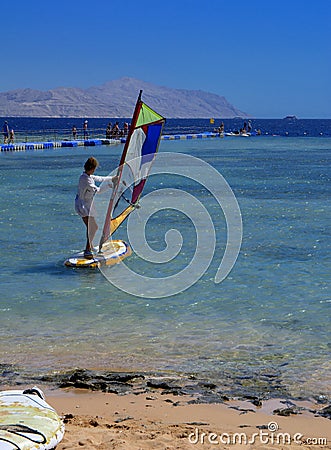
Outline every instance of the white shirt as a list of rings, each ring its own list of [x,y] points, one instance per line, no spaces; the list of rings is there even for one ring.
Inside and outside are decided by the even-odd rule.
[[[93,215],[94,211],[91,208],[94,196],[97,193],[106,191],[110,187],[108,183],[99,188],[94,182],[100,182],[107,181],[112,184],[112,177],[105,177],[93,175],[89,175],[85,172],[83,172],[79,179],[78,189],[77,194],[75,200],[75,209],[78,214],[82,217]]]

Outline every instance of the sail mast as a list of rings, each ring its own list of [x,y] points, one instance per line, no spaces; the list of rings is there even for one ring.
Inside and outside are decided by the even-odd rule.
[[[128,134],[123,151],[120,162],[119,169],[121,168],[125,160],[127,151],[129,146],[130,140],[135,128],[139,114],[141,106],[142,101],[141,100],[143,90],[140,90],[137,100],[134,112]]]
[[[110,234],[110,228],[111,218],[114,202],[115,197],[118,190],[121,173],[123,169],[123,166],[129,146],[130,140],[135,128],[141,107],[142,103],[141,99],[143,90],[140,90],[137,100],[134,112],[128,134],[122,154],[119,166],[117,172],[117,176],[118,178],[112,192],[107,211],[103,229],[102,234],[99,245],[99,251],[101,251],[104,243],[109,238]]]

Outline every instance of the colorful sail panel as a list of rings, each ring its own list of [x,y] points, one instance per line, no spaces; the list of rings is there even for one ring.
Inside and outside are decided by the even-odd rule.
[[[129,133],[122,155],[119,168],[117,173],[118,179],[117,183],[113,190],[112,196],[110,200],[100,243],[100,247],[114,232],[136,207],[143,190],[152,165],[158,150],[160,139],[165,121],[163,117],[141,101],[141,92],[140,92],[133,117]],[[120,200],[124,198],[126,202],[126,207],[120,207]]]
[[[115,218],[110,220],[110,236],[114,233],[121,224],[135,208],[135,206],[133,205],[129,205],[129,206]]]
[[[137,120],[136,127],[137,128],[141,126],[146,125],[160,121],[164,121],[164,118],[144,103],[142,103],[141,106]]]

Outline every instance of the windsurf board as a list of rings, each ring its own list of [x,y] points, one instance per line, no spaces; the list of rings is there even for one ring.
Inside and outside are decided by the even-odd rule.
[[[0,450],[53,450],[62,439],[64,434],[64,425],[57,413],[45,400],[43,393],[39,388],[35,388],[24,390],[12,390],[0,391]]]

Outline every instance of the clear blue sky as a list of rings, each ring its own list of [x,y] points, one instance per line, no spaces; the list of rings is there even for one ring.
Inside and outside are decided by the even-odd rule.
[[[125,76],[133,77],[159,85],[176,88],[199,89],[223,95],[235,106],[255,117],[275,118],[294,114],[301,118],[331,118],[331,0],[250,0],[167,0],[163,1],[141,0],[97,0],[93,1],[59,0],[53,2],[45,0],[12,0],[7,9],[2,5],[0,29],[2,45],[0,80],[0,92],[21,88],[31,88],[45,90],[61,86],[86,88]]]

